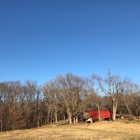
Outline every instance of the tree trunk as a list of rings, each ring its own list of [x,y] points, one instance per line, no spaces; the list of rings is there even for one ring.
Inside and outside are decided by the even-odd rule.
[[[55,123],[58,123],[58,119],[57,110],[55,110]]]
[[[37,127],[40,127],[40,112],[38,112],[37,123]]]
[[[77,123],[76,122],[76,120],[74,116],[73,118],[73,124]]]
[[[50,123],[53,123],[53,113],[51,109],[50,116]]]
[[[117,106],[117,102],[116,101],[112,101],[113,105],[113,110],[112,108],[113,113],[112,116],[112,120],[115,121],[116,120],[116,116]]]
[[[68,120],[69,124],[72,124],[72,117],[71,113],[69,113]]]
[[[101,121],[100,114],[100,110],[99,106],[97,106],[98,110],[98,120]]]
[[[50,123],[51,109],[49,108],[48,107],[47,116],[47,120],[46,118],[48,124],[49,123]]]
[[[68,123],[71,124],[72,124],[72,115],[69,108],[67,108],[68,119]]]
[[[40,127],[39,118],[37,122],[37,127]]]
[[[75,118],[76,123],[78,123],[78,116],[76,116],[76,120]]]

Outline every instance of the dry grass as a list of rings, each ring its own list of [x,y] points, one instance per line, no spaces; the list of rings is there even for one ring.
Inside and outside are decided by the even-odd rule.
[[[98,122],[91,124],[87,127],[85,123],[73,125],[61,125],[59,126],[55,125],[45,126],[38,128],[25,130],[21,130],[6,132],[0,133],[0,140],[140,140],[140,122],[132,122],[128,123],[124,121],[119,121],[115,122],[109,121],[105,121],[107,122]]]

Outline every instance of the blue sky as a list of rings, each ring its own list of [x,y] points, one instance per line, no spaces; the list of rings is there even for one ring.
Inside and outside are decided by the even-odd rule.
[[[0,0],[0,81],[11,81],[19,80],[23,82],[27,80],[36,80],[40,85],[55,78],[55,76],[61,74],[63,75],[70,72],[76,75],[85,77],[94,74],[98,74],[102,76],[106,75],[109,68],[113,74],[117,74],[122,77],[127,76],[131,78],[135,83],[140,83],[140,54],[139,56],[140,48],[140,0]]]

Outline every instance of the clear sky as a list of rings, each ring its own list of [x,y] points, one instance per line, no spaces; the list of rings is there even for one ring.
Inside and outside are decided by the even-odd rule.
[[[85,77],[94,74],[98,74],[102,76],[106,75],[109,68],[113,74],[117,74],[122,77],[127,76],[131,78],[133,82],[140,83],[140,0],[0,0],[0,81],[11,81],[19,80],[23,82],[27,80],[36,80],[40,85],[55,78],[55,76],[61,74],[63,75],[70,72],[76,75]]]

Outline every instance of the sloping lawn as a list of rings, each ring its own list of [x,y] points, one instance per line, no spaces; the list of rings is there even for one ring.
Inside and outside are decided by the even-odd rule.
[[[102,122],[96,122],[92,124],[91,124],[87,127],[86,123],[82,123],[69,125],[55,125],[43,126],[39,128],[30,129],[26,130],[20,130],[5,132],[0,133],[0,140],[140,140],[140,122],[131,122],[129,123],[125,121],[118,121],[114,122],[110,121],[104,121]]]

